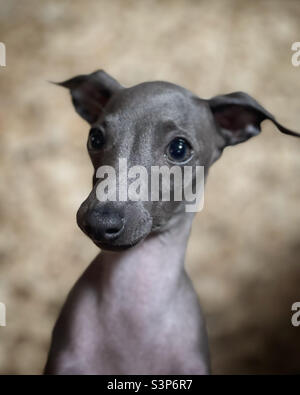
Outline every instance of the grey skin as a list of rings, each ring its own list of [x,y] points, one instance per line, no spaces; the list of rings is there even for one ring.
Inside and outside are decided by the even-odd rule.
[[[209,100],[201,99],[182,87],[166,82],[147,82],[126,89],[102,70],[91,74],[78,76],[59,84],[69,89],[76,111],[93,127],[101,131],[104,145],[99,149],[91,149],[90,140],[88,146],[89,154],[95,170],[91,193],[81,206],[77,214],[78,225],[102,251],[89,266],[70,291],[53,331],[52,342],[45,370],[46,374],[205,374],[210,372],[207,336],[203,317],[196,294],[184,268],[185,254],[194,214],[185,212],[185,202],[164,201],[148,202],[100,202],[96,197],[96,188],[100,181],[95,176],[96,171],[100,165],[118,166],[118,158],[127,158],[128,166],[143,165],[148,169],[151,165],[172,167],[174,163],[168,155],[168,146],[175,137],[182,137],[189,142],[189,156],[186,162],[177,165],[205,166],[205,178],[209,168],[219,157],[226,146],[240,143],[259,133],[261,121],[270,119],[282,133],[299,137],[300,135],[285,128],[257,102],[247,94],[240,92],[215,97]]]

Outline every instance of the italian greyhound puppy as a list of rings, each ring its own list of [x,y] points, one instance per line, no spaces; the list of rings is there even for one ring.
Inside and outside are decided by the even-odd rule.
[[[182,87],[166,82],[146,82],[126,89],[102,70],[88,75],[80,75],[59,84],[69,89],[75,109],[91,126],[87,145],[89,154],[95,170],[92,191],[78,210],[77,221],[80,228],[102,250],[79,279],[69,294],[53,331],[52,342],[45,370],[47,374],[209,374],[210,370],[208,345],[205,324],[197,296],[184,268],[185,254],[194,214],[184,209],[185,201],[100,201],[97,197],[97,187],[100,181],[97,177],[97,169],[104,165],[116,167],[119,158],[126,158],[130,166],[141,165],[147,168],[154,166],[204,166],[205,179],[209,168],[220,156],[225,147],[243,142],[259,133],[261,122],[266,119],[271,120],[282,133],[300,137],[300,135],[285,128],[253,98],[241,91],[204,100]]]

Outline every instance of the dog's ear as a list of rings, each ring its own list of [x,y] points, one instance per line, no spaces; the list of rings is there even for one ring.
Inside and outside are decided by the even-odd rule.
[[[70,90],[72,101],[76,110],[81,117],[91,124],[95,122],[111,97],[114,93],[123,87],[114,79],[101,69],[97,71],[87,75],[79,75],[63,82],[57,83],[56,84],[67,88]]]
[[[300,134],[287,129],[277,122],[273,115],[263,108],[259,103],[246,93],[242,92],[235,92],[231,94],[216,96],[207,101],[213,114],[214,118],[219,130],[223,136],[227,145],[234,145],[243,142],[256,135],[261,131],[260,125],[263,120],[268,119],[272,121],[281,132],[290,135],[300,137]]]

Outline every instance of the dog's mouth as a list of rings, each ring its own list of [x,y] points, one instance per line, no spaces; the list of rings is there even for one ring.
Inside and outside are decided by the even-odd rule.
[[[102,250],[111,251],[123,251],[131,248],[135,246],[145,239],[146,236],[144,236],[139,238],[133,242],[127,243],[115,243],[102,241],[96,240],[92,238],[91,239],[97,247],[98,247]]]

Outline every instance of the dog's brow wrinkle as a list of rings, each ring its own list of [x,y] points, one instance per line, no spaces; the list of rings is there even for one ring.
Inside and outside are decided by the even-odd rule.
[[[172,120],[165,120],[161,122],[161,126],[162,126],[164,130],[171,130],[178,129],[179,127],[176,122],[175,122]]]
[[[104,117],[103,117],[101,122],[104,123],[109,126],[109,125],[113,123],[113,122],[117,117],[117,115],[110,113],[106,113]]]

